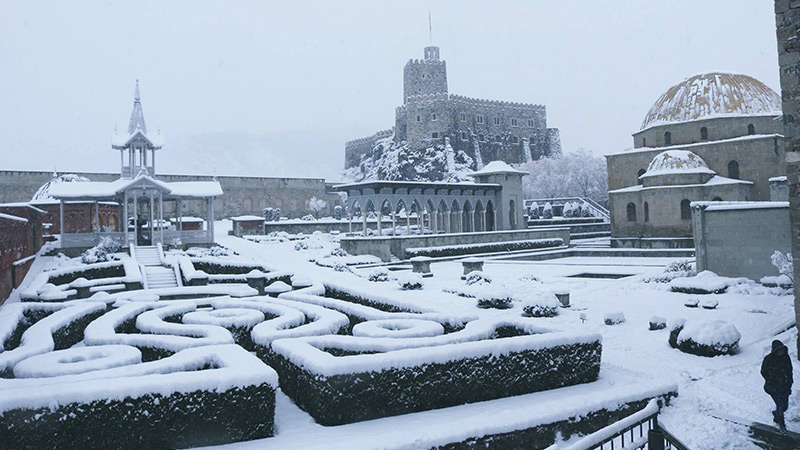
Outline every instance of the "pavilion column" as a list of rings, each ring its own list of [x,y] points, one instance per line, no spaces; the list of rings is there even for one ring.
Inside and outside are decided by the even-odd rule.
[[[376,215],[377,217],[377,230],[378,236],[382,236],[382,211],[381,211]]]
[[[419,235],[423,235],[424,223],[424,212],[420,213],[418,210],[417,217],[417,223],[419,231],[418,232]]]
[[[134,245],[138,245],[138,203],[137,196],[134,190],[133,206],[134,228]]]
[[[64,200],[61,198],[59,202],[60,206],[60,216],[59,220],[60,232],[61,247],[64,248],[65,226],[65,209]]]
[[[99,212],[99,208],[98,201],[94,201],[94,222],[93,233],[97,233],[100,231]]]
[[[391,215],[392,225],[392,236],[396,236],[396,212],[393,207]]]
[[[164,235],[163,212],[163,192],[159,191],[159,218],[160,236],[160,240],[163,245],[164,239]]]
[[[459,230],[458,230],[460,233],[464,231],[463,215],[464,211],[462,210],[458,212],[458,226]]]
[[[470,230],[471,232],[475,232],[475,213],[473,209],[469,214],[469,219]]]
[[[352,226],[353,216],[352,211],[349,211],[348,214],[348,227],[349,233],[352,233]]]
[[[122,223],[122,229],[124,236],[124,243],[126,247],[129,245],[128,226],[128,199],[127,190],[124,193],[124,198],[123,217],[121,221]]]
[[[183,203],[182,199],[178,199],[177,201],[176,199],[176,206],[178,210],[178,222],[177,226],[179,231],[181,232],[183,231],[182,226],[182,209]]]
[[[497,211],[493,211],[493,218],[494,228],[497,229],[498,220],[497,219]]]
[[[407,223],[406,235],[410,235],[411,234],[410,227],[410,212],[408,208],[406,208],[406,225]]]
[[[154,213],[154,196],[151,191],[149,199],[150,200],[149,207],[149,217],[150,239],[150,245],[154,245],[155,224],[154,223],[155,216]]]
[[[362,208],[363,230],[362,228],[363,236],[366,237],[367,237],[367,212],[366,210]]]
[[[450,222],[450,211],[443,211],[442,214],[444,224],[444,229],[445,233],[450,233],[451,231]]]
[[[208,219],[208,226],[210,237],[210,243],[215,243],[214,226],[214,198],[212,197],[207,199]]]

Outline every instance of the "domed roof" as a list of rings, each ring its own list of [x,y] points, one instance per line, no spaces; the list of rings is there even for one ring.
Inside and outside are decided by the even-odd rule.
[[[781,99],[777,93],[757,79],[745,75],[716,72],[693,76],[669,88],[652,106],[643,121],[641,128],[643,130],[652,126],[721,116],[781,114]]]
[[[75,174],[66,174],[59,176],[54,174],[54,178],[43,185],[39,188],[32,198],[32,202],[42,202],[53,201],[54,199],[50,194],[50,190],[54,185],[62,183],[83,182],[90,182],[89,178],[82,177]]]
[[[705,161],[701,157],[690,151],[682,150],[671,150],[660,153],[653,158],[642,177],[671,174],[698,173],[716,174],[713,170],[709,168]]]

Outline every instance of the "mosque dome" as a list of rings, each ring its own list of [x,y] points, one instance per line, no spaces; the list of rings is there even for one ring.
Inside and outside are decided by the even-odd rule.
[[[758,115],[781,115],[781,98],[776,92],[758,80],[747,75],[714,72],[691,77],[669,88],[652,106],[642,122],[641,130],[654,126],[716,117]]]
[[[50,189],[55,185],[60,183],[77,182],[90,182],[88,178],[83,177],[73,174],[66,174],[59,176],[54,173],[54,178],[41,186],[37,191],[32,198],[32,202],[45,202],[54,200],[50,193]]]
[[[660,153],[653,158],[642,177],[646,177],[659,175],[680,174],[709,174],[714,175],[715,173],[706,163],[701,157],[690,151],[684,150],[671,150]]]

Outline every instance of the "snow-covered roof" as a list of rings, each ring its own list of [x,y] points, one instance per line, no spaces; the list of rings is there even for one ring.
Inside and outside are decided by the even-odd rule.
[[[50,195],[55,199],[107,198],[114,197],[137,184],[143,183],[161,189],[165,195],[179,197],[189,197],[204,198],[222,195],[221,185],[216,181],[199,181],[166,183],[143,174],[131,179],[121,178],[111,182],[58,183],[50,188]]]
[[[772,177],[767,181],[772,182],[785,182],[788,180],[787,176],[775,176],[777,177]]]
[[[231,217],[231,219],[229,220],[236,221],[264,221],[265,219],[264,217],[253,215],[240,215],[242,216]]]
[[[1,213],[0,214],[0,219],[3,219],[17,221],[25,223],[29,222],[28,221],[28,219],[12,215]]]
[[[496,161],[492,161],[479,170],[468,174],[467,175],[472,177],[493,174],[500,174],[504,173],[517,174],[528,175],[528,172],[519,170],[513,168],[505,162],[498,160],[494,160]]]
[[[50,192],[56,185],[66,183],[83,183],[90,182],[89,178],[82,177],[75,174],[65,174],[57,177],[54,173],[54,178],[41,186],[37,191],[32,198],[33,202],[41,203],[54,200]]]
[[[710,169],[704,160],[693,152],[686,150],[670,150],[658,154],[651,161],[646,171],[640,178],[644,178],[653,176],[671,174],[685,174],[696,173],[717,174],[711,169]]]
[[[749,181],[729,178],[717,175],[713,175],[706,183],[700,184],[689,184],[667,185],[652,186],[646,187],[642,185],[637,185],[609,191],[609,193],[620,193],[642,191],[656,189],[670,189],[681,188],[696,187],[720,185],[742,184],[745,185],[753,185],[753,182]]]
[[[776,92],[758,80],[749,76],[737,74],[713,72],[690,77],[671,87],[656,100],[642,122],[641,130],[654,126],[715,117],[781,114],[781,98]]]
[[[116,149],[125,148],[132,141],[137,138],[141,138],[147,141],[153,148],[159,149],[163,147],[163,138],[160,134],[152,135],[153,136],[146,134],[142,129],[135,129],[134,132],[125,134],[119,134],[115,131],[112,135],[112,148]]]
[[[723,201],[719,202],[692,202],[691,207],[705,207],[705,211],[747,210],[754,209],[764,209],[789,208],[789,201]]]
[[[201,218],[192,216],[182,216],[180,219],[181,222],[186,223],[194,223],[205,222],[205,220]],[[177,222],[178,220],[179,219],[172,217],[174,218],[170,218],[170,222]]]
[[[656,151],[662,151],[670,149],[679,149],[701,147],[740,141],[758,140],[767,138],[771,139],[776,138],[783,138],[784,136],[780,134],[760,134],[755,135],[747,135],[726,139],[712,140],[687,144],[678,144],[669,146],[657,147],[644,147],[628,148],[621,151],[610,153],[606,153],[605,156],[614,156],[628,154],[640,153]]]
[[[345,192],[351,190],[371,189],[378,190],[384,188],[392,188],[397,189],[401,188],[416,189],[471,189],[494,190],[502,189],[501,185],[496,183],[444,182],[408,181],[394,181],[372,180],[333,186],[331,190]]]

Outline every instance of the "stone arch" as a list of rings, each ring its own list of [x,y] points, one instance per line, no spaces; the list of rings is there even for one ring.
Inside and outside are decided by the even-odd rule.
[[[391,202],[388,198],[384,197],[380,202],[381,206],[381,214],[382,216],[391,215],[392,211],[394,211],[393,206]]]
[[[465,232],[474,232],[473,208],[469,200],[465,199],[462,211],[462,219],[461,217],[462,231]]]
[[[752,124],[748,124],[747,130],[748,128],[747,134],[750,135],[755,135],[755,133],[756,133],[754,124],[750,123]]]
[[[489,199],[487,202],[485,214],[485,231],[496,231],[495,216],[495,208],[493,202]]]
[[[714,201],[723,201],[722,197],[716,196],[711,200]]]
[[[700,132],[700,139],[703,141],[708,140],[708,131],[707,127],[701,127]]]
[[[680,208],[681,220],[690,220],[691,218],[691,209],[690,204],[691,204],[690,200],[686,199],[683,199],[680,203]]]
[[[474,219],[473,230],[477,232],[478,231],[485,231],[485,211],[482,203],[480,199],[476,201],[474,212]]]
[[[636,222],[637,218],[636,217],[636,206],[634,203],[631,202],[626,205],[627,220],[629,222]]]
[[[735,160],[731,160],[728,164],[728,178],[736,179],[740,179],[740,172],[739,163]]]
[[[115,231],[119,229],[119,221],[118,217],[116,213],[111,213],[108,217],[108,221],[107,225],[109,229]]]

